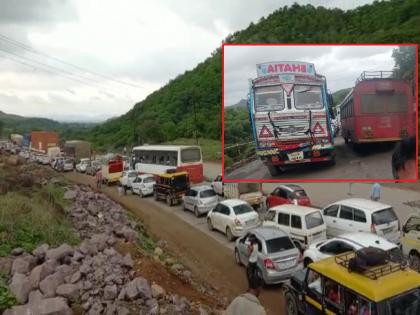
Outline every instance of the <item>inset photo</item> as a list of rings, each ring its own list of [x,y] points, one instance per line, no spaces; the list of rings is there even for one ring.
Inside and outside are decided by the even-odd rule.
[[[411,44],[361,45],[268,45],[224,44],[223,49],[223,181],[277,181],[282,182],[305,181],[417,181],[418,175],[418,45]]]

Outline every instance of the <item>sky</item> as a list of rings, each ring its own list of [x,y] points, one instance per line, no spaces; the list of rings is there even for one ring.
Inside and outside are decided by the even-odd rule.
[[[299,61],[313,63],[315,67],[316,72],[325,76],[327,81],[328,88],[333,92],[345,88],[350,88],[354,86],[354,83],[363,71],[377,71],[382,70],[389,71],[393,69],[394,65],[394,60],[392,57],[392,50],[399,46],[340,46],[224,46],[224,103],[226,107],[237,103],[242,99],[246,99],[249,85],[248,80],[253,79],[257,77],[256,68],[256,64],[260,63],[276,61]]]
[[[290,5],[294,2],[350,9],[373,1],[370,0],[314,0],[310,1],[268,0],[214,0],[200,1],[182,0],[158,0],[154,1],[136,0],[0,0],[0,111],[26,116],[41,116],[63,121],[98,121],[123,114],[135,104],[180,74],[192,69],[211,54],[228,34],[245,28],[252,22],[256,22],[262,17],[285,5]],[[244,93],[232,90],[232,103]]]

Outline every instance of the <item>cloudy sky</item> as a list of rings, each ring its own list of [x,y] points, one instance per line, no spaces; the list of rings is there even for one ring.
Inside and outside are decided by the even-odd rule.
[[[27,116],[41,116],[64,120],[100,120],[125,113],[136,103],[181,73],[192,68],[211,54],[228,34],[244,28],[282,6],[292,4],[296,0],[232,0],[228,1],[220,0],[195,1],[187,0],[159,0],[155,1],[135,0],[0,0],[0,111]],[[368,0],[325,0],[297,1],[302,4],[309,3],[331,7],[337,6],[347,10],[373,1]],[[230,99],[234,101],[243,95],[236,87]]]
[[[394,61],[392,57],[392,50],[399,46],[225,46],[224,51],[224,102],[225,106],[234,105],[241,99],[245,99],[248,92],[248,79],[256,78],[256,64],[261,63],[275,61],[300,61],[314,63],[316,72],[325,76],[327,80],[327,84],[329,89],[334,92],[340,89],[352,87],[358,76],[364,71],[392,70],[394,66]]]

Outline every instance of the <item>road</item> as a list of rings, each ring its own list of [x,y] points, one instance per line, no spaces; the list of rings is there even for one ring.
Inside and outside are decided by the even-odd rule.
[[[354,151],[350,146],[345,144],[342,137],[335,138],[336,156],[336,165],[331,166],[320,163],[316,164],[304,164],[291,166],[278,176],[272,177],[265,166],[260,159],[256,160],[244,165],[228,174],[224,174],[226,179],[363,179],[392,179],[391,160],[394,145],[390,144],[372,144],[365,147],[359,151]]]

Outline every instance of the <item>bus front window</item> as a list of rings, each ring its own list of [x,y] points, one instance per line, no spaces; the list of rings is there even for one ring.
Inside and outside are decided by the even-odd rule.
[[[255,111],[279,111],[283,110],[285,106],[283,90],[281,86],[276,86],[259,87],[255,89]]]
[[[201,160],[201,150],[198,148],[189,148],[187,149],[183,149],[181,152],[181,161],[184,163],[200,162]]]
[[[321,87],[317,86],[295,85],[294,90],[294,94],[295,108],[301,110],[323,109],[321,90]]]

